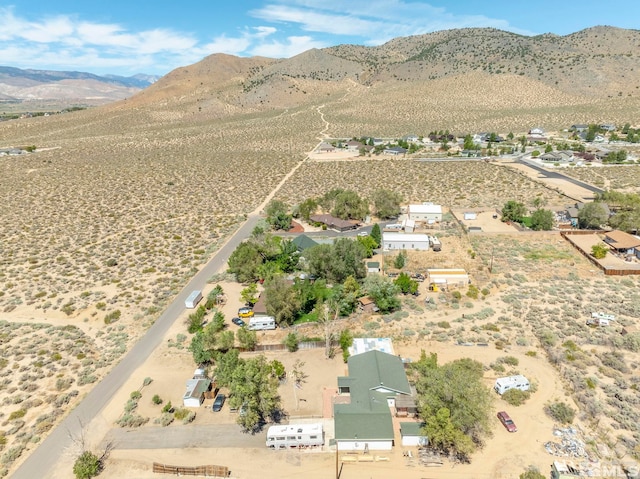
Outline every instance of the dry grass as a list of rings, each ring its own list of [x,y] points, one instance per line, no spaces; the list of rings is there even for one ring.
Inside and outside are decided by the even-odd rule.
[[[593,167],[566,168],[562,170],[564,174],[603,188],[627,191],[636,193],[640,192],[640,166],[636,165],[617,165],[599,168]]]

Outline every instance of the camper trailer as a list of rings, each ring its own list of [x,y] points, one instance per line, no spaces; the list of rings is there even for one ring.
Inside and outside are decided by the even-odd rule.
[[[436,252],[441,251],[441,243],[439,239],[434,236],[429,236],[429,240],[432,250]]]
[[[201,291],[197,290],[194,290],[188,297],[185,301],[185,307],[191,309],[195,308],[200,301],[201,301],[203,297]]]
[[[324,436],[322,423],[314,423],[310,424],[300,424],[276,425],[269,427],[267,433],[266,446],[275,449],[281,449],[301,447],[307,447],[322,446],[324,443]]]
[[[254,317],[250,318],[247,329],[250,330],[272,330],[276,328],[275,318],[270,316],[265,316],[263,317]]]
[[[528,391],[530,387],[530,384],[528,379],[522,375],[515,375],[513,376],[503,377],[496,379],[494,389],[498,394],[502,395],[507,391],[511,389],[519,389],[523,391]]]

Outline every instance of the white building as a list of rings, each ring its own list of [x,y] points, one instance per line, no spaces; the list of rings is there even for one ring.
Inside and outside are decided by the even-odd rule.
[[[463,269],[427,269],[429,285],[436,285],[441,288],[447,287],[464,287],[470,283],[470,279],[468,273]]]
[[[210,389],[211,381],[207,379],[191,379],[186,382],[186,390],[183,396],[183,403],[184,407],[199,407],[204,400],[204,394]]]
[[[405,233],[383,232],[383,249],[388,251],[397,250],[429,250],[429,236],[425,234],[409,234]]]
[[[311,424],[300,424],[276,425],[269,427],[267,433],[266,446],[275,449],[280,449],[300,447],[315,447],[324,445],[324,435],[322,423],[313,423]]]
[[[529,380],[525,376],[521,375],[514,375],[512,376],[497,378],[494,385],[494,389],[498,394],[502,395],[507,391],[511,389],[518,389],[524,391],[528,391],[530,387]]]
[[[408,219],[420,222],[428,222],[429,220],[437,222],[442,221],[442,206],[430,203],[424,203],[422,204],[412,204],[408,206],[407,213],[407,219]]]

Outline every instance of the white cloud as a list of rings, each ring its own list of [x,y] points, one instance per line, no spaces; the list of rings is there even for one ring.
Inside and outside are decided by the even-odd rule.
[[[252,47],[250,51],[252,55],[273,58],[288,58],[313,48],[323,48],[327,46],[326,43],[315,40],[311,37],[307,36],[288,36],[285,41],[280,41],[274,40],[269,42],[265,42]]]

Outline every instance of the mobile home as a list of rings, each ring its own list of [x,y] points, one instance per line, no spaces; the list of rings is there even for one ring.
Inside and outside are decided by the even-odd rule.
[[[300,447],[307,447],[322,446],[324,443],[324,436],[322,423],[314,423],[310,424],[300,424],[276,425],[269,427],[267,433],[266,446],[275,449],[282,449]]]
[[[254,317],[250,318],[247,329],[251,330],[272,330],[276,328],[275,318],[270,316],[265,316],[263,317]]]
[[[430,244],[432,248],[432,250],[436,252],[441,251],[441,243],[439,239],[434,236],[430,236],[429,239]]]
[[[201,301],[203,297],[201,291],[197,290],[194,290],[188,297],[185,301],[185,307],[191,309],[195,308],[200,301]]]
[[[530,387],[530,384],[528,379],[522,375],[515,375],[512,376],[497,378],[495,382],[494,389],[498,394],[502,395],[507,391],[511,389],[518,389],[524,391],[528,391]]]

